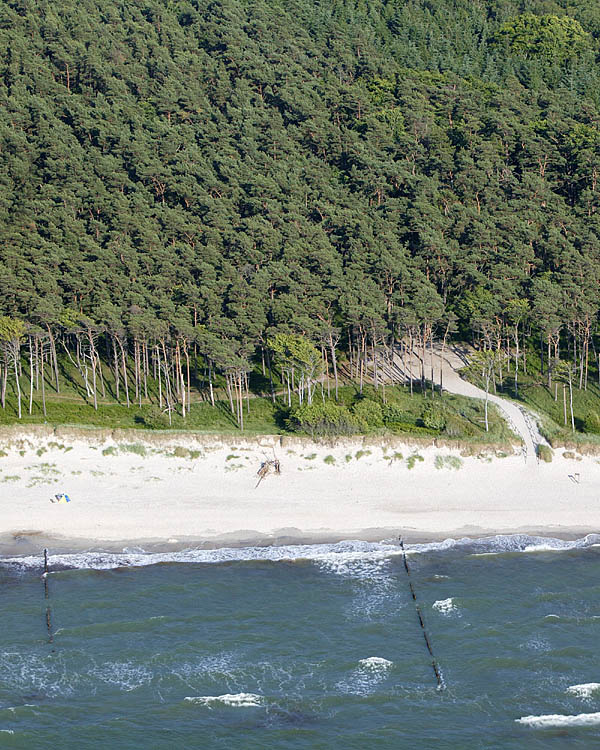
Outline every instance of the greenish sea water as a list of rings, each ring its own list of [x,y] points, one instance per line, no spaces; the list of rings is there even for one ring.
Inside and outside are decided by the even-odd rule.
[[[0,748],[118,748],[122,750],[181,748],[265,749],[434,748],[563,749],[600,747],[600,536],[569,542],[519,536],[408,546],[411,578],[446,688],[438,690],[397,544],[353,542],[330,545],[178,552],[156,556],[132,549],[120,555],[98,553],[51,556],[47,601],[39,558],[0,559]],[[47,642],[46,605],[50,606],[53,641]]]

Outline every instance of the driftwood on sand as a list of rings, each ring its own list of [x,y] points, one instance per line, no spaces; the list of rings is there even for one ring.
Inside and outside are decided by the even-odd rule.
[[[261,482],[269,473],[273,473],[279,475],[281,472],[280,461],[276,458],[272,459],[266,459],[262,462],[257,474],[259,478],[255,488],[257,488]]]

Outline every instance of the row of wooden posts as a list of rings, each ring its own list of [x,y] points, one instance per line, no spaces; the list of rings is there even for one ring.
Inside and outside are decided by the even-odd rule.
[[[434,655],[430,640],[416,596],[415,590],[411,578],[411,572],[408,563],[402,538],[398,538],[402,552],[404,567],[407,575],[409,587],[422,631],[426,646],[432,660],[432,666],[436,680],[438,690],[443,690],[445,686],[444,680]],[[53,643],[53,638],[48,578],[49,573],[48,554],[48,550],[44,548],[44,571],[43,575],[45,600],[46,600],[46,623],[48,639],[48,643]],[[260,481],[267,472],[260,474],[264,466],[268,470],[274,470],[279,474],[279,461],[276,468],[270,465],[275,462],[267,461],[259,471]]]

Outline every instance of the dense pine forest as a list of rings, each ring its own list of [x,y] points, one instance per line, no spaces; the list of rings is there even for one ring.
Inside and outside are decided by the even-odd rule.
[[[434,341],[466,340],[488,354],[497,388],[546,410],[558,425],[580,432],[600,432],[600,287],[600,6],[591,0],[216,0],[207,4],[172,0],[5,0],[0,7],[0,272],[1,420],[59,418],[93,422],[99,409],[115,422],[138,409],[140,426],[252,424],[251,410],[281,427],[348,432],[385,425],[437,434],[453,423],[454,434],[472,434],[477,421],[462,403],[432,409],[431,387],[423,381],[393,388],[386,374],[393,352],[423,354]],[[562,388],[574,390],[575,418],[563,415]]]

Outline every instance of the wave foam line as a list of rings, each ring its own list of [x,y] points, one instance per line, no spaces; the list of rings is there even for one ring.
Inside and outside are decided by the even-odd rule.
[[[239,693],[237,694],[226,694],[219,696],[193,696],[185,697],[185,701],[200,705],[206,706],[211,709],[214,704],[220,704],[232,707],[254,707],[261,706],[263,702],[262,696],[250,693]]]
[[[146,553],[143,549],[124,549],[122,553],[92,552],[51,555],[50,560],[51,569],[112,569],[122,567],[140,567],[162,563],[193,563],[212,564],[266,560],[274,562],[306,560],[321,564],[332,572],[356,574],[359,562],[368,563],[367,574],[373,576],[373,567],[384,565],[391,557],[400,555],[401,551],[395,540],[376,543],[353,540],[330,544],[294,545],[207,549],[191,549],[173,552]],[[467,537],[431,543],[406,545],[406,554],[424,554],[435,552],[455,551],[474,554],[499,554],[505,552],[530,552],[544,550],[562,551],[597,546],[600,542],[600,534],[590,534],[583,538],[571,541],[519,534],[511,535],[497,535],[475,539]],[[0,557],[0,564],[14,565],[23,569],[38,569],[44,565],[40,556]]]
[[[522,717],[515,720],[518,723],[535,728],[558,728],[595,726],[600,724],[600,711],[593,713],[584,713],[576,715],[564,715],[554,714],[534,716],[534,715]]]

